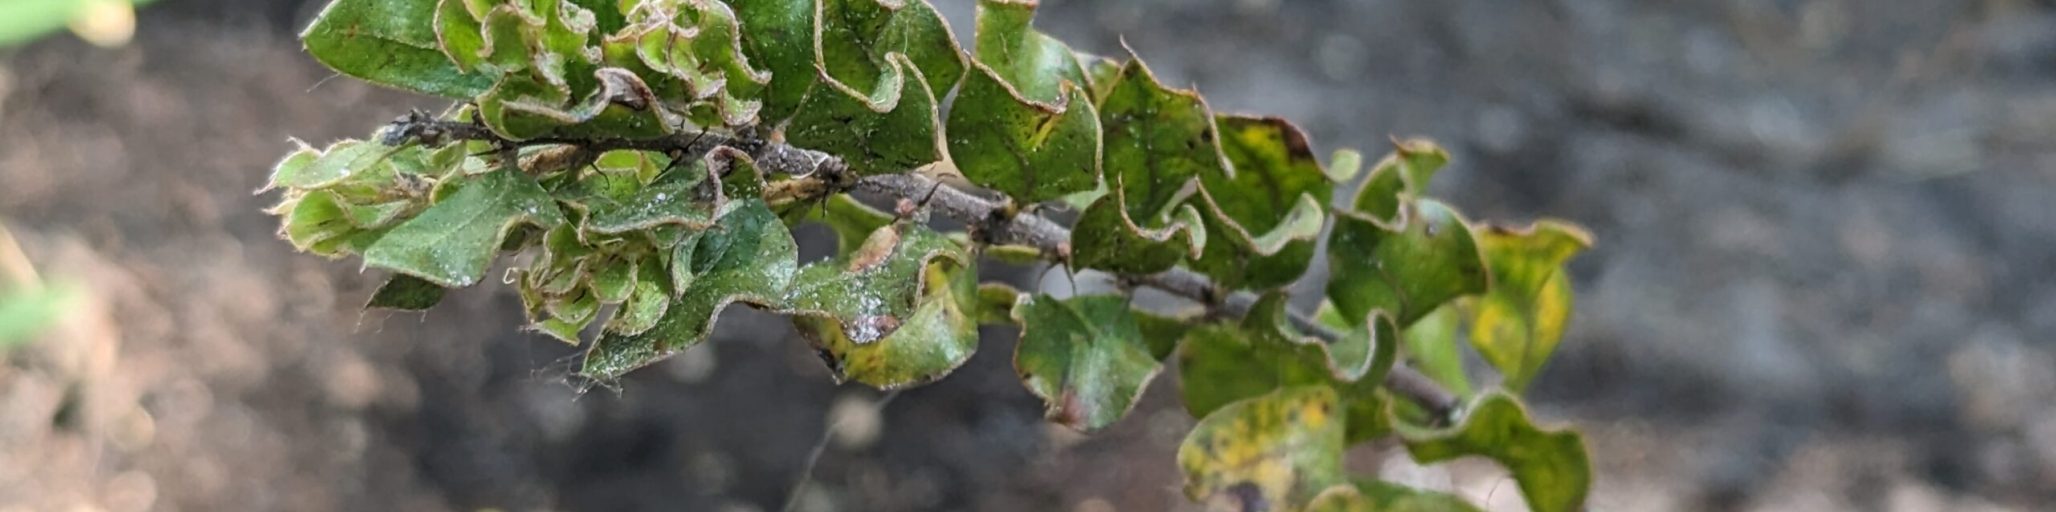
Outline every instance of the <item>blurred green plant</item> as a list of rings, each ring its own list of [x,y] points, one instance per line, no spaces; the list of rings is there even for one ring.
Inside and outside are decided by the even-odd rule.
[[[58,319],[78,293],[69,286],[43,284],[21,252],[17,243],[5,226],[0,226],[0,353],[35,340],[35,335]]]
[[[153,0],[8,0],[0,5],[0,47],[14,46],[33,41],[60,28],[70,27],[73,32],[84,40],[102,46],[118,46],[126,43],[132,36],[135,24],[134,8]]]
[[[1461,508],[1461,499],[1348,475],[1341,458],[1348,446],[1390,439],[1423,464],[1474,455],[1506,465],[1532,508],[1545,512],[1579,510],[1591,482],[1588,456],[1577,432],[1536,427],[1515,394],[1536,376],[1564,333],[1573,300],[1564,264],[1592,241],[1581,228],[1555,220],[1516,230],[1472,222],[1425,192],[1450,155],[1428,140],[1402,140],[1365,175],[1359,153],[1343,149],[1322,163],[1299,128],[1280,118],[1216,114],[1196,92],[1164,87],[1138,58],[1082,54],[1031,27],[1034,1],[981,0],[969,53],[928,2],[911,0],[333,0],[301,36],[310,55],[336,71],[374,83],[459,101],[443,114],[410,113],[362,139],[296,148],[272,169],[282,236],[300,250],[395,272],[368,306],[424,311],[450,288],[479,284],[504,255],[533,330],[587,348],[579,373],[607,381],[704,343],[723,309],[738,303],[790,316],[838,379],[894,390],[940,379],[971,357],[980,323],[1020,326],[1015,370],[1055,423],[1090,432],[1120,421],[1171,357],[1178,357],[1184,404],[1200,421],[1177,454],[1189,498],[1241,510],[1382,510],[1388,507]],[[1125,293],[1058,298],[976,280],[982,260],[1059,264],[1109,277],[1124,292],[1148,286],[1188,300],[1202,315],[1137,309]],[[1317,314],[1295,312],[1283,288],[1307,275],[1324,236],[1333,277]],[[833,258],[801,264],[790,228],[824,223],[840,238]],[[1497,381],[1475,381],[1462,363],[1466,345],[1497,372]],[[1040,213],[1063,204],[1084,210],[1068,227]],[[925,221],[943,214],[965,229],[943,233]]]

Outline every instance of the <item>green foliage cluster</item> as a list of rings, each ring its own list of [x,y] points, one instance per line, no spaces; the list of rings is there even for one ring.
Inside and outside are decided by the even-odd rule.
[[[406,117],[367,139],[297,149],[273,169],[282,236],[302,250],[330,257],[352,256],[395,275],[370,301],[373,307],[423,311],[448,289],[476,284],[499,262],[526,305],[532,329],[587,348],[580,373],[608,380],[702,343],[722,311],[735,302],[789,315],[839,379],[892,389],[938,380],[971,357],[981,323],[1020,325],[1015,367],[1053,421],[1089,432],[1119,421],[1169,360],[1176,357],[1185,405],[1200,422],[1178,453],[1190,498],[1253,510],[1469,509],[1459,498],[1348,476],[1340,458],[1350,445],[1395,438],[1422,464],[1475,454],[1505,464],[1536,511],[1577,510],[1589,485],[1588,454],[1576,433],[1536,428],[1514,395],[1536,376],[1565,330],[1573,298],[1564,266],[1591,238],[1576,226],[1551,220],[1515,230],[1472,222],[1424,192],[1449,155],[1428,141],[1405,140],[1364,174],[1359,154],[1343,149],[1322,162],[1301,130],[1283,119],[1217,114],[1193,91],[1165,87],[1138,58],[1085,55],[1032,28],[1033,1],[982,0],[969,53],[930,4],[915,0],[333,0],[302,36],[311,55],[341,73],[383,85],[459,100],[449,113]],[[1188,295],[1213,314],[1179,316],[1135,309],[1126,295],[1048,296],[977,282],[981,260],[1024,255],[1137,281],[1168,274],[1202,275],[1212,288]],[[924,223],[936,191],[898,194],[895,214],[883,213],[850,196],[860,185],[911,173],[1001,199],[991,218],[956,218],[972,229],[945,234]],[[1290,311],[1283,288],[1309,272],[1323,237],[1333,278],[1314,321]],[[996,229],[1058,203],[1081,211],[1055,243]],[[841,238],[834,258],[802,265],[790,227],[824,223]],[[1453,408],[1387,383],[1417,368],[1426,381],[1463,397]],[[1464,365],[1465,345],[1499,374],[1498,381],[1473,382]],[[1244,311],[1224,315],[1227,293],[1257,294]],[[819,156],[803,167],[777,157],[792,152]]]

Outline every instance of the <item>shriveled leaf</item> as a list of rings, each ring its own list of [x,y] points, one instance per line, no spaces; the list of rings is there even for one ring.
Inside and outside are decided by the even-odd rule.
[[[674,259],[670,265],[690,264],[696,268],[689,287],[678,291],[662,318],[649,330],[633,335],[606,333],[585,355],[582,373],[593,378],[611,379],[698,345],[711,333],[716,318],[730,303],[741,302],[776,309],[797,268],[797,247],[788,230],[760,199],[741,199],[735,212],[722,216],[716,226],[694,241],[698,246],[688,262]]]
[[[1573,304],[1573,292],[1564,266],[1572,256],[1591,246],[1591,235],[1577,226],[1562,222],[1545,220],[1523,229],[1481,228],[1476,232],[1493,279],[1491,289],[1477,300],[1471,328],[1471,341],[1485,359],[1506,377],[1505,386],[1516,391],[1523,389],[1549,359],[1566,329]]]
[[[805,99],[787,127],[787,137],[795,144],[842,156],[852,171],[862,174],[877,174],[906,172],[943,159],[943,151],[938,143],[938,97],[924,84],[920,69],[903,55],[894,54],[872,90],[858,90],[836,81],[826,81]]]
[[[1489,392],[1476,398],[1463,409],[1465,413],[1456,426],[1439,430],[1422,429],[1401,423],[1395,424],[1413,459],[1425,464],[1471,455],[1493,458],[1510,471],[1531,508],[1538,512],[1565,512],[1581,510],[1591,484],[1591,468],[1587,451],[1580,435],[1569,430],[1543,430],[1533,425],[1518,400],[1502,392]]]
[[[1289,387],[1226,405],[1202,418],[1179,448],[1178,463],[1185,476],[1184,491],[1189,498],[1228,510],[1300,510],[1326,488],[1345,482],[1342,460],[1345,420],[1338,412],[1337,393],[1325,386]]]
[[[343,74],[378,84],[447,98],[468,99],[481,94],[492,85],[492,78],[486,74],[464,72],[444,54],[436,32],[437,0],[332,0],[301,35],[309,54],[326,66]]]
[[[1338,485],[1325,490],[1308,505],[1305,512],[1478,512],[1482,510],[1458,497],[1450,494],[1411,488],[1388,482],[1372,480],[1365,480],[1350,484]]]
[[[960,244],[919,224],[896,224],[875,230],[858,250],[844,257],[810,265],[800,270],[786,300],[802,335],[812,341],[838,380],[854,380],[883,390],[925,383],[942,377],[965,362],[977,348],[977,310],[979,303],[974,257]]]
[[[375,292],[365,307],[369,309],[387,309],[407,311],[425,311],[438,304],[445,294],[445,288],[419,278],[403,274],[393,276]]]
[[[648,260],[638,266],[639,276],[630,295],[615,312],[606,325],[607,332],[628,335],[640,334],[653,328],[659,322],[670,305],[671,297],[661,280],[664,273],[663,267]]]
[[[476,283],[486,272],[508,233],[524,223],[546,228],[565,221],[557,205],[532,178],[509,169],[480,175],[415,217],[399,225],[373,243],[364,252],[365,265],[414,276],[443,287],[463,287]]]
[[[1042,294],[1023,302],[1013,311],[1023,329],[1013,364],[1026,386],[1046,403],[1046,418],[1078,430],[1099,430],[1119,420],[1131,409],[1145,387],[1162,366],[1151,353],[1126,297],[1115,295],[1090,295],[1061,300]]]
[[[590,270],[591,274],[591,291],[598,301],[605,304],[617,304],[626,300],[634,291],[638,281],[637,269],[638,265],[634,260],[622,257],[599,259]]]
[[[1329,248],[1332,276],[1326,294],[1345,318],[1355,319],[1376,308],[1390,312],[1401,327],[1406,327],[1454,298],[1484,291],[1489,279],[1477,244],[1463,219],[1453,210],[1439,202],[1424,200],[1406,204],[1395,227],[1365,216],[1350,214],[1338,215]]]

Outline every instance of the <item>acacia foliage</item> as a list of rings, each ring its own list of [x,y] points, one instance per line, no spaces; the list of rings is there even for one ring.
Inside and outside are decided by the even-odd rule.
[[[299,249],[393,272],[368,306],[423,311],[451,288],[475,285],[498,263],[523,300],[531,329],[587,348],[579,372],[608,380],[703,343],[724,309],[737,303],[789,315],[839,379],[892,389],[939,379],[971,357],[981,324],[1019,324],[1015,363],[1026,389],[1045,400],[1050,420],[1081,430],[1099,430],[1121,419],[1168,360],[1177,359],[1185,405],[1200,421],[1177,455],[1190,498],[1252,510],[1366,510],[1467,508],[1459,498],[1349,476],[1340,461],[1348,446],[1394,438],[1423,464],[1473,454],[1507,466],[1533,509],[1577,510],[1589,486],[1590,462],[1577,433],[1535,427],[1514,395],[1537,374],[1563,334],[1573,300],[1564,264],[1591,241],[1582,229],[1556,220],[1513,229],[1474,223],[1424,192],[1449,155],[1427,140],[1403,140],[1364,174],[1358,153],[1339,150],[1323,163],[1302,131],[1283,119],[1218,114],[1194,91],[1165,87],[1138,57],[1082,54],[1033,28],[1034,2],[983,0],[968,53],[932,6],[921,0],[333,0],[302,36],[310,55],[344,75],[460,102],[440,117],[410,116],[365,139],[298,148],[276,164],[269,188],[281,189],[281,235]],[[1220,291],[1260,295],[1237,319],[1136,310],[1123,295],[1053,297],[977,282],[981,260],[1020,254],[1130,279],[1166,272],[1199,273]],[[964,219],[974,232],[944,233],[925,224],[925,197],[899,197],[901,210],[887,215],[849,196],[853,182],[915,172],[968,184],[1008,203],[998,216],[1034,215],[1027,206],[1061,203],[1081,210],[1059,244],[1000,246],[985,219]],[[1306,275],[1325,236],[1331,275],[1317,324],[1296,321],[1282,288]],[[1414,368],[1465,398],[1451,411],[1384,385],[1397,368]],[[824,223],[841,238],[834,258],[801,264],[790,227]],[[767,165],[769,152],[791,149],[822,155],[805,168]],[[1474,383],[1463,362],[1464,340],[1500,378]],[[1220,313],[1220,296],[1190,296]]]

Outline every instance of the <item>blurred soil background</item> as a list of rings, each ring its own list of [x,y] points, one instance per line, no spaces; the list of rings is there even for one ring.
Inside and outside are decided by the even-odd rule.
[[[1382,154],[1391,135],[1433,136],[1456,155],[1434,190],[1478,219],[1563,217],[1591,227],[1600,245],[1573,265],[1580,301],[1571,332],[1534,390],[1536,414],[1585,430],[1599,470],[1592,510],[2043,510],[2056,501],[2056,64],[2056,4],[2045,0],[1550,0],[1544,1],[1046,0],[1039,25],[1085,51],[1120,54],[1123,39],[1172,84],[1198,84],[1218,111],[1281,114],[1302,124],[1322,151],[1349,145]],[[910,391],[873,415],[876,392],[837,385],[780,319],[732,311],[710,345],[583,395],[563,378],[575,349],[518,330],[518,300],[497,285],[462,291],[426,316],[359,313],[380,276],[301,254],[274,238],[268,195],[252,195],[293,136],[319,144],[438,103],[335,78],[302,54],[292,35],[317,5],[306,0],[162,0],[144,9],[132,44],[103,50],[62,34],[0,55],[0,212],[46,278],[79,284],[89,295],[54,331],[0,365],[0,510],[779,510],[828,418],[846,418],[796,505],[802,511],[1080,511],[1190,509],[1178,492],[1172,452],[1191,420],[1176,406],[1174,377],[1160,377],[1135,415],[1091,438],[1048,426],[1010,369],[1011,332],[990,332],[978,358],[939,384]],[[1390,446],[1353,451],[1351,465],[1401,481],[1454,490],[1503,510],[1522,509],[1512,483],[1486,463],[1415,467]],[[969,34],[970,1],[939,0],[962,36]]]

